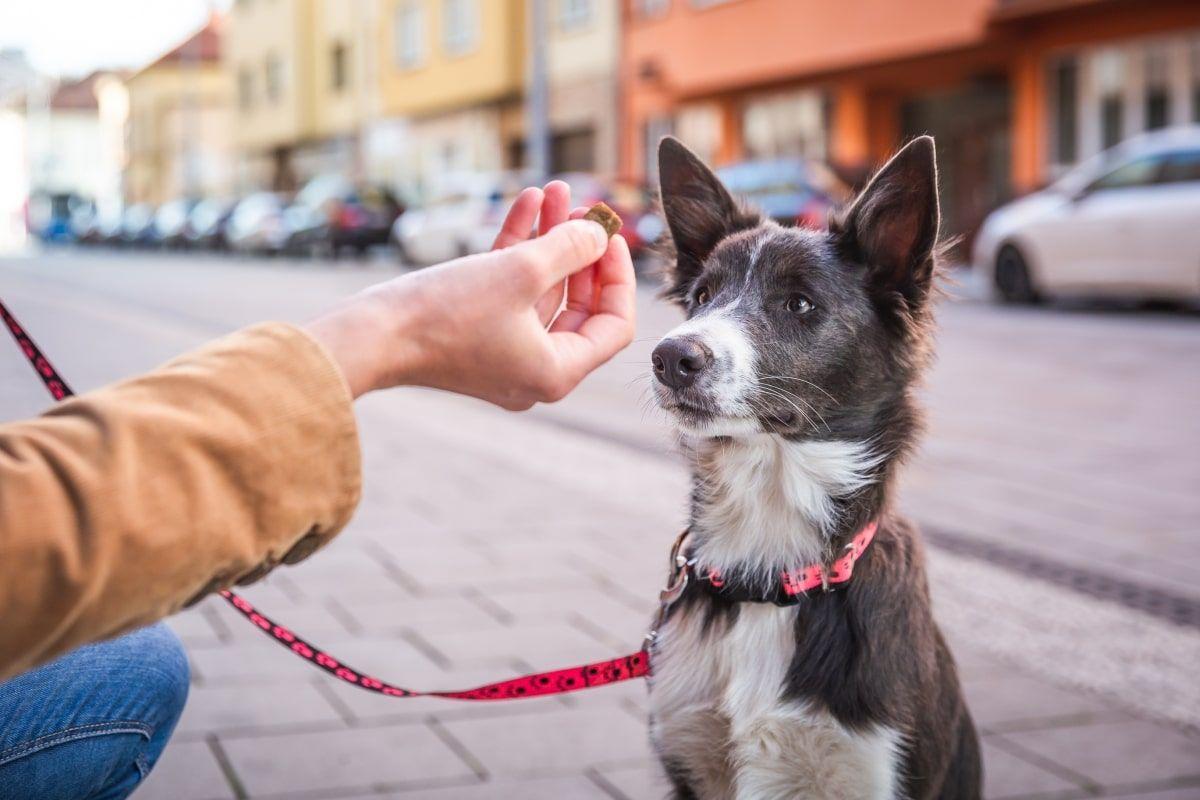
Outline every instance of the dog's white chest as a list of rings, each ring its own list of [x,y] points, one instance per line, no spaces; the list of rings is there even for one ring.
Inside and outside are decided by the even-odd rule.
[[[781,698],[785,679],[795,648],[795,610],[764,604],[743,604],[732,627],[719,623],[705,634],[702,613],[678,614],[661,631],[654,659],[650,704],[654,722],[652,736],[665,760],[679,765],[701,798],[737,798],[741,800],[766,800],[770,798],[896,798],[899,735],[885,728],[864,734],[848,731],[827,713]]]

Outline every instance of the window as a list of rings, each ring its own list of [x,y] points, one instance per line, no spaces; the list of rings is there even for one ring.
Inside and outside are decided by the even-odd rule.
[[[240,108],[244,110],[248,110],[253,106],[254,98],[253,73],[249,68],[243,67],[238,70],[238,100]]]
[[[576,30],[590,25],[592,14],[592,0],[558,0],[558,18],[557,22],[560,29],[565,30]]]
[[[474,49],[478,35],[478,0],[443,0],[442,12],[443,34],[443,43],[447,52],[452,55],[464,55]]]
[[[272,54],[267,57],[265,68],[265,91],[267,99],[271,102],[276,102],[281,98],[283,90],[283,64],[277,55]]]
[[[654,17],[661,16],[668,11],[670,4],[670,0],[635,0],[635,9],[638,15],[642,17]]]
[[[394,30],[393,55],[396,66],[402,69],[411,69],[420,65],[424,59],[425,27],[423,4],[420,0],[407,0],[396,7],[394,22]]]
[[[1193,122],[1200,123],[1200,38],[1195,38],[1190,45],[1190,91],[1192,108],[1191,117]]]
[[[333,45],[331,52],[331,85],[334,91],[343,91],[349,83],[348,68],[348,48],[344,43],[338,42]]]
[[[826,134],[825,105],[823,93],[812,90],[801,90],[748,99],[745,104],[742,119],[743,136],[747,153],[751,158],[772,158],[801,156],[821,159],[825,156]]]
[[[1053,162],[1061,165],[1072,164],[1078,159],[1078,102],[1079,70],[1078,61],[1073,57],[1061,61],[1052,68],[1054,128],[1054,145]]]
[[[1094,63],[1094,75],[1100,100],[1100,119],[1101,145],[1105,150],[1117,144],[1124,138],[1124,121],[1125,113],[1124,88],[1126,69],[1124,53],[1115,49],[1108,49],[1097,54]]]
[[[1155,183],[1163,166],[1164,156],[1160,155],[1153,155],[1139,158],[1121,165],[1095,181],[1088,187],[1088,191],[1112,189],[1130,188],[1149,185]]]
[[[1144,98],[1145,130],[1152,130],[1166,127],[1170,120],[1170,98],[1171,94],[1169,83],[1168,53],[1165,47],[1158,45],[1147,49],[1145,60],[1145,94]]]
[[[1173,153],[1169,155],[1160,179],[1164,183],[1200,182],[1200,150],[1192,150]]]

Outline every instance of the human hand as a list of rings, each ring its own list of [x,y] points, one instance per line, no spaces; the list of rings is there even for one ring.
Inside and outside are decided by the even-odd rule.
[[[306,329],[326,347],[341,368],[355,397],[371,390],[399,385],[420,385],[471,395],[515,411],[562,398],[589,373],[631,342],[634,327],[635,279],[628,246],[620,235],[608,240],[600,224],[567,217],[583,215],[583,208],[569,213],[569,193],[562,182],[553,182],[544,189],[528,188],[513,203],[492,252],[466,257],[382,283],[363,292],[309,324]],[[527,239],[535,219],[540,219],[538,239]]]

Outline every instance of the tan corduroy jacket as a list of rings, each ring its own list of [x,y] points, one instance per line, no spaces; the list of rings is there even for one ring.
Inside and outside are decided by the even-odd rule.
[[[360,497],[360,458],[352,400],[338,368],[316,342],[294,326],[270,322],[227,336],[145,375],[58,404],[39,419],[0,425],[0,681],[84,643],[110,637],[159,619],[222,587],[259,579],[278,563],[294,563],[310,554],[344,527]]]

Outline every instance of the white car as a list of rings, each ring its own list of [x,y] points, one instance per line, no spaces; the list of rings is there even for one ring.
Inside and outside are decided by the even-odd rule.
[[[1060,294],[1187,300],[1200,299],[1200,126],[1157,131],[1134,137],[1072,170],[1055,184],[999,208],[986,218],[973,246],[973,265],[1001,299],[1010,302],[1034,302],[1049,295]]]
[[[404,261],[411,264],[427,265],[490,249],[508,208],[522,188],[528,184],[528,177],[515,172],[469,173],[447,176],[425,206],[410,209],[401,215],[393,225],[392,238]]]

